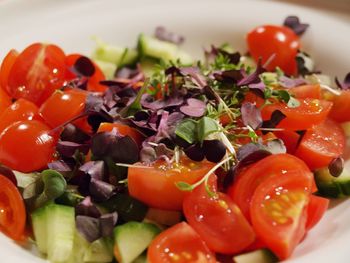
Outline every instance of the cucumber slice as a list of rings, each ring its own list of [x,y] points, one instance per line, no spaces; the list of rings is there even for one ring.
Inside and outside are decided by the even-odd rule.
[[[167,226],[171,226],[176,224],[179,223],[182,219],[182,213],[178,211],[163,210],[154,208],[149,208],[149,209],[146,215],[146,219],[157,223],[163,225]]]
[[[96,59],[94,59],[94,62],[97,64],[104,74],[107,80],[108,79],[113,79],[115,72],[117,68],[117,65],[113,63]]]
[[[125,50],[125,48],[116,46],[114,46],[107,44],[101,40],[96,38],[96,42],[97,46],[93,52],[91,57],[95,60],[99,60],[112,63],[116,65],[118,65],[120,62],[124,54]]]
[[[46,206],[39,208],[34,211],[31,216],[34,235],[38,249],[40,253],[47,254],[47,246],[48,242],[47,235],[47,217]]]
[[[86,253],[90,246],[90,244],[76,229],[74,235],[73,249],[68,260],[67,259],[67,263],[84,263],[83,259],[84,259]]]
[[[132,263],[148,263],[147,258],[147,253],[144,253],[142,254],[133,261]]]
[[[125,48],[123,55],[119,63],[118,62],[118,67],[121,67],[131,65],[135,65],[138,60],[139,55],[137,51],[134,49]]]
[[[67,261],[73,249],[73,245],[75,228],[75,215],[74,208],[72,207],[54,204],[51,204],[46,207],[47,219],[47,238],[48,242],[47,247],[47,252],[49,261],[54,262],[63,262]]]
[[[314,173],[315,179],[319,194],[323,196],[335,198],[337,198],[345,196],[350,196],[350,172],[344,167],[343,171],[339,177],[333,177],[329,172],[328,167],[327,167],[314,171]]]
[[[84,262],[92,262],[107,263],[112,261],[114,257],[113,252],[113,240],[110,238],[101,238],[91,243],[86,252],[84,256]]]
[[[119,263],[131,263],[139,256],[144,252],[151,242],[160,231],[158,227],[153,224],[136,222],[131,221],[125,224],[118,226],[114,229],[115,252],[117,253],[116,257]]]
[[[255,251],[243,254],[236,256],[233,257],[233,261],[236,263],[273,263],[278,262],[278,259],[273,253],[266,249],[261,249]]]
[[[141,68],[146,77],[151,77],[155,72],[156,66],[159,62],[159,61],[154,59],[148,58],[144,58],[140,63]]]

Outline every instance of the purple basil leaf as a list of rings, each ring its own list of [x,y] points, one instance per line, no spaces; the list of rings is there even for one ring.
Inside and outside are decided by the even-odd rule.
[[[330,173],[333,177],[338,177],[342,174],[344,167],[344,159],[342,157],[338,157],[333,159],[328,166],[328,169]]]
[[[253,143],[249,143],[244,145],[237,150],[237,159],[240,161],[247,157],[248,156],[252,153],[256,151],[264,149],[263,148],[263,146],[259,144]]]
[[[150,146],[146,146],[148,147],[143,147],[140,152],[140,161],[143,163],[150,163],[154,162],[157,158],[157,156],[156,152],[154,148]]]
[[[309,26],[309,24],[300,23],[300,21],[298,17],[296,16],[288,16],[285,20],[283,24],[284,26],[288,27],[294,31],[296,35],[302,35],[306,30]]]
[[[91,60],[88,58],[84,56],[82,56],[78,58],[73,66],[73,71],[78,75],[87,77],[91,77],[95,72],[95,67]]]
[[[91,150],[93,155],[98,158],[102,158],[105,156],[107,156],[110,150],[111,146],[112,145],[117,141],[118,137],[114,134],[111,132],[101,132],[96,134],[92,137]]]
[[[89,191],[92,198],[100,202],[108,200],[115,192],[114,193],[115,188],[112,184],[99,180],[92,178],[91,179],[89,187]]]
[[[336,76],[335,80],[336,84],[340,89],[345,90],[350,89],[350,71],[345,77],[343,82],[340,82]]]
[[[15,175],[13,171],[8,167],[4,165],[0,164],[0,174],[6,177],[16,186],[17,186],[17,180]]]
[[[144,108],[147,108],[155,111],[161,109],[163,109],[169,107],[178,106],[182,104],[183,104],[184,101],[183,98],[179,97],[172,97],[160,100],[153,100],[152,96],[148,95],[149,94],[145,94],[142,96],[141,103]]]
[[[187,100],[187,105],[181,106],[180,109],[181,112],[191,117],[202,117],[206,111],[206,103],[200,100],[192,98],[188,99]]]
[[[238,81],[237,85],[240,86],[247,86],[251,84],[256,84],[260,82],[261,82],[260,75],[261,74],[266,71],[261,65],[261,61],[259,59],[256,70],[251,74],[244,77],[240,80]]]
[[[203,145],[203,149],[205,156],[208,161],[216,163],[218,162],[225,156],[226,152],[226,147],[223,143],[222,141],[218,140],[214,139],[216,140],[204,140]]]
[[[303,78],[295,78],[295,79],[287,77],[288,76],[282,76],[280,77],[279,78],[279,83],[282,87],[286,88],[290,88],[299,86],[307,83],[306,82]]]
[[[71,173],[72,173],[72,166],[62,160],[58,160],[50,163],[48,163],[48,168],[59,172],[60,173],[66,178],[69,178]]]
[[[228,70],[214,73],[214,76],[216,80],[229,83],[233,83],[235,84],[244,78],[244,77],[241,70],[237,70],[233,69],[232,70]]]
[[[155,37],[159,39],[160,40],[170,42],[179,45],[183,43],[185,39],[184,38],[184,37],[175,33],[167,31],[164,27],[160,26],[158,26],[155,31]]]
[[[122,68],[117,70],[115,77],[118,78],[126,79],[130,79],[134,77],[138,74],[140,73],[140,72],[139,68],[131,69],[133,68],[126,67],[122,67]]]
[[[103,106],[103,99],[102,97],[95,94],[89,94],[87,97],[86,103],[85,106],[85,112],[100,112],[100,111]]]
[[[108,156],[111,157],[114,162],[124,163],[131,164],[136,163],[139,159],[139,150],[138,146],[134,140],[130,137],[129,136],[125,136],[120,138],[112,145],[111,145]]]
[[[112,212],[114,213],[110,213],[102,215],[99,219],[100,221],[100,232],[102,237],[108,237],[113,235],[113,231],[114,227],[116,224],[118,219],[118,215],[117,212]]]
[[[191,160],[196,161],[198,162],[203,160],[205,157],[204,151],[200,144],[194,144],[192,145],[186,149],[185,148],[185,153]]]
[[[244,125],[246,126],[250,126],[254,130],[258,128],[262,125],[263,122],[260,110],[257,108],[255,104],[248,102],[242,104],[241,108],[242,120]]]
[[[78,215],[76,218],[76,225],[77,229],[82,236],[90,243],[100,238],[101,237],[100,230],[100,220],[96,218],[91,217]]]
[[[101,212],[100,211],[95,204],[92,203],[91,198],[92,197],[88,196],[86,198],[75,207],[75,214],[78,215],[87,216],[95,218],[99,218],[101,216]]]
[[[67,141],[58,141],[57,146],[56,144],[56,149],[62,157],[63,156],[67,157],[71,157],[77,152],[75,151],[79,151],[85,154],[89,151],[89,145],[85,144],[81,144],[73,142]]]
[[[103,180],[105,171],[104,170],[104,162],[102,161],[90,161],[85,163],[78,169],[81,171],[89,175],[91,176],[89,177],[99,180]]]
[[[70,123],[66,125],[65,125],[64,129],[61,134],[60,137],[62,141],[69,141],[79,143],[83,143],[89,140],[90,138],[90,136],[74,125]]]
[[[282,120],[286,118],[286,115],[284,114],[279,110],[275,110],[271,115],[271,116],[270,120],[264,121],[262,127],[265,128],[275,128]],[[263,131],[263,134],[267,132],[265,131]]]
[[[249,88],[252,89],[264,91],[266,87],[264,83],[261,81],[260,82],[251,84],[248,85]]]
[[[262,159],[272,154],[270,152],[266,150],[261,149],[253,152],[252,152],[243,158],[238,164],[236,170],[237,171],[242,168],[253,163],[257,162]]]
[[[273,139],[275,140],[268,141],[266,147],[265,147],[267,151],[272,152],[270,153],[275,154],[286,153],[287,152],[286,148],[282,140],[280,139]]]
[[[203,76],[198,67],[183,67],[179,69],[181,75],[182,74],[184,76],[188,76],[190,77],[192,82],[198,87],[201,88],[203,88],[208,85],[207,84],[206,78]]]

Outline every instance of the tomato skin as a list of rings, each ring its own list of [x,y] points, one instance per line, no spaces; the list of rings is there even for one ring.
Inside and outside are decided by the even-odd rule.
[[[151,263],[170,263],[174,262],[181,263],[191,262],[196,263],[216,263],[215,255],[211,252],[204,242],[191,226],[184,222],[181,222],[169,228],[158,235],[151,243],[148,249],[147,257],[147,261]]]
[[[0,68],[0,88],[1,88],[6,91],[7,90],[7,86],[9,74],[12,67],[19,54],[16,50],[12,49],[8,52],[8,53],[3,60],[3,61]]]
[[[15,170],[23,172],[32,172],[40,169],[46,167],[47,163],[53,160],[57,139],[54,135],[50,135],[50,128],[45,124],[36,120],[27,121],[22,121],[16,122],[6,128],[0,135],[0,163],[1,163]]]
[[[106,123],[101,123],[99,127],[97,132],[99,132],[112,131],[114,128],[118,130],[119,133],[125,136],[127,135],[130,136],[140,147],[142,144],[143,139],[144,141],[144,136],[137,130],[127,125],[120,123],[114,122],[116,123],[110,123],[104,122]]]
[[[17,241],[22,240],[24,234],[26,219],[26,212],[24,204],[22,197],[17,188],[9,179],[4,176],[0,174],[0,186],[1,184],[0,193],[0,231],[4,233],[11,238]]]
[[[317,125],[325,120],[332,107],[332,103],[328,101],[323,100],[311,99],[307,99],[299,100],[301,106],[293,108],[289,108],[286,104],[282,103],[275,103],[265,106],[262,110],[262,114],[263,120],[270,120],[272,113],[276,110],[280,110],[286,117],[276,126],[279,128],[284,128],[290,130],[303,130],[311,128],[313,125]]]
[[[296,150],[300,139],[300,135],[294,131],[284,130],[282,131],[275,131],[274,134],[280,139],[284,142],[284,145],[286,146],[288,154],[294,154]]]
[[[99,92],[103,92],[107,90],[107,86],[106,86],[99,84],[100,81],[105,80],[105,77],[102,71],[95,62],[93,64],[95,68],[95,73],[88,79],[87,88],[88,91]],[[66,56],[65,61],[67,67],[66,74],[66,78],[70,80],[77,78],[75,74],[68,69],[72,67],[78,59],[84,55],[78,54],[70,54]]]
[[[325,94],[326,98],[333,102],[333,106],[329,114],[329,117],[334,120],[338,122],[343,122],[350,121],[350,103],[349,105],[350,97],[350,90],[342,90],[339,96],[335,95],[328,92]]]
[[[308,98],[317,99],[321,99],[321,88],[319,84],[315,85],[303,85],[295,87],[290,88],[288,91],[298,99],[304,99]]]
[[[179,182],[185,182],[189,184],[193,184],[202,178],[213,166],[213,164],[206,161],[200,162],[195,162],[185,157],[181,159],[181,160],[179,165],[173,164],[168,168],[166,161],[158,161],[150,168],[128,167],[128,184],[129,194],[133,197],[145,203],[151,207],[168,210],[175,210],[182,211],[182,205],[186,192],[179,189],[175,184]]]
[[[310,195],[310,201],[308,205],[307,212],[307,216],[306,229],[307,231],[314,227],[322,218],[327,210],[329,205],[330,201],[329,199],[314,195]]]
[[[300,47],[299,37],[289,28],[283,26],[267,25],[263,25],[265,26],[260,26],[254,29],[247,34],[247,43],[249,52],[257,62],[261,56],[263,65],[274,53],[275,57],[267,67],[268,71],[274,71],[276,67],[280,68],[289,75],[295,75],[297,72],[297,66],[295,58]]]
[[[223,193],[217,192],[213,189],[215,192],[215,197],[210,197],[205,188],[204,183],[193,190],[190,194],[185,197],[183,204],[183,211],[188,222],[201,237],[213,252],[225,254],[232,254],[240,252],[254,242],[255,238],[255,234],[252,228],[247,221],[236,204],[234,204],[230,197]],[[216,185],[216,176],[211,176],[213,177]]]
[[[239,207],[247,219],[250,220],[251,217],[250,212],[250,206],[252,197],[256,189],[260,184],[266,180],[271,177],[279,177],[294,171],[299,171],[304,174],[307,174],[311,179],[313,176],[306,164],[301,160],[293,155],[287,154],[274,154],[276,155],[271,155],[257,162],[251,166],[247,169],[241,172],[237,179],[235,183],[228,188],[228,194]]]
[[[57,90],[41,105],[40,110],[41,115],[45,121],[50,127],[55,128],[73,119],[81,114],[84,110],[87,96],[87,93],[82,90],[74,89],[63,91]]]
[[[62,87],[65,81],[65,66],[64,61],[65,55],[63,51],[57,46],[49,44],[36,43],[27,47],[23,52],[19,54],[10,71],[8,79],[7,92],[14,98],[24,98],[29,100],[40,106],[56,89],[57,89]]]
[[[7,107],[9,107],[11,104],[11,99],[7,94],[5,91],[0,88],[0,117],[2,113]]]
[[[344,152],[346,143],[345,135],[343,130],[341,126],[336,122],[330,119],[326,119],[323,123],[315,126],[311,129],[306,132],[301,141],[295,153],[295,155],[304,161],[308,165],[311,170],[317,169],[326,166],[335,158],[339,157]]]
[[[5,110],[0,116],[0,134],[7,127],[13,123],[18,121],[33,120],[38,120],[42,121],[42,119],[39,113],[39,110],[37,106],[33,103],[27,100],[20,98],[7,108]]]

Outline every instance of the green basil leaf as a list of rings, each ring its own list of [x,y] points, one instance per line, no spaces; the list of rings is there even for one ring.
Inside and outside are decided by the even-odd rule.
[[[291,97],[289,93],[285,90],[280,90],[276,91],[278,96],[280,100],[285,101],[283,102],[288,103]]]
[[[60,196],[65,192],[67,185],[67,184],[63,176],[58,172],[54,170],[45,170],[40,174],[42,175],[42,179],[44,183],[44,192],[43,192],[47,197],[48,198],[52,200]]]
[[[197,122],[191,119],[186,119],[177,125],[175,132],[175,134],[181,138],[182,139],[191,144],[195,142],[197,138]]]
[[[300,106],[300,101],[293,97],[290,97],[289,102],[288,100],[287,106],[290,108],[296,108]]]
[[[207,136],[211,134],[219,131],[219,128],[217,122],[213,119],[205,116],[198,121],[197,129],[198,139],[199,142],[203,142],[205,140]]]

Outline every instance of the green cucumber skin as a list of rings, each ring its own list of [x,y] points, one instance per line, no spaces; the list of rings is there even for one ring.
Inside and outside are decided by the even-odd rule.
[[[270,251],[267,249],[261,249],[239,255],[233,257],[233,262],[238,263],[276,263],[279,261],[277,257]]]
[[[346,170],[344,169],[342,173],[339,177],[333,177],[329,172],[327,167],[318,170],[314,172],[315,180],[319,194],[326,197],[336,198],[340,198],[346,196],[350,196],[350,173]]]
[[[38,249],[40,253],[47,254],[47,245],[48,241],[47,236],[47,217],[46,206],[39,208],[34,211],[31,216],[34,235]]]

